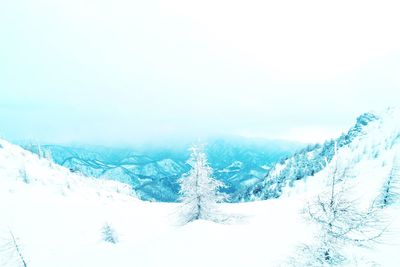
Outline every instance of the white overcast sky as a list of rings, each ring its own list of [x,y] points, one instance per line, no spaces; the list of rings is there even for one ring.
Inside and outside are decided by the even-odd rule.
[[[350,127],[357,116],[366,111],[384,109],[400,102],[400,4],[396,1],[293,1],[173,0],[167,1],[97,0],[1,0],[0,5],[0,135],[11,140],[28,138],[52,142],[128,143],[167,137],[237,134],[252,137],[287,139],[307,142],[318,141],[334,136]]]

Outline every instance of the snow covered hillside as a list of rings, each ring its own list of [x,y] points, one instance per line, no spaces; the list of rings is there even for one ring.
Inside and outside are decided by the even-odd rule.
[[[0,176],[1,190],[11,192],[18,190],[34,189],[47,191],[50,190],[55,193],[59,193],[63,195],[101,195],[109,197],[116,197],[129,196],[133,194],[132,189],[127,185],[122,183],[106,180],[97,180],[82,176],[72,173],[67,169],[56,164],[46,159],[39,159],[38,156],[17,146],[0,139]]]
[[[346,133],[341,136],[336,140],[329,140],[324,143],[306,147],[272,167],[262,181],[248,188],[247,191],[239,195],[237,200],[246,201],[260,200],[280,197],[285,188],[298,184],[305,181],[308,177],[317,176],[318,172],[322,171],[333,158],[335,153],[334,147],[349,149],[354,156],[353,160],[350,164],[356,164],[361,161],[369,159],[379,158],[385,168],[389,168],[391,163],[391,158],[398,148],[400,141],[400,112],[398,108],[392,108],[380,114],[376,113],[366,113],[357,118],[356,124]]]
[[[183,227],[177,225],[177,204],[143,202],[134,197],[129,187],[117,182],[82,177],[18,147],[2,140],[0,144],[0,240],[0,248],[4,247],[10,239],[9,229],[17,239],[20,250],[28,266],[39,267],[80,267],[97,266],[95,267],[141,266],[240,266],[262,262],[277,262],[286,257],[288,243],[278,235],[275,228],[286,224],[285,231],[293,237],[303,236],[289,225],[298,216],[293,207],[285,203],[289,214],[281,214],[282,220],[270,221],[268,209],[278,215],[278,207],[274,202],[247,204],[221,204],[225,212],[248,216],[245,221],[234,225],[224,225],[203,221],[196,222]],[[0,249],[0,267],[23,266],[14,252]],[[116,244],[104,241],[104,229],[105,225],[110,225],[118,240]],[[266,260],[264,240],[271,240],[275,248],[270,259]]]
[[[348,266],[381,266],[396,267],[400,265],[400,201],[398,188],[400,145],[400,110],[392,109],[372,120],[346,145],[338,146],[331,157],[319,171],[302,179],[285,182],[279,198],[262,201],[232,204],[218,204],[221,211],[226,214],[241,218],[228,224],[221,224],[200,220],[182,226],[177,223],[180,204],[145,202],[135,198],[130,187],[118,182],[82,177],[5,141],[0,141],[0,267],[23,266],[15,251],[2,249],[10,240],[10,230],[16,238],[19,249],[29,267],[102,267],[137,266],[143,267],[174,266],[203,266],[289,266],[293,261],[300,262],[299,246],[316,242],[319,227],[308,220],[304,210],[315,197],[326,196],[325,191],[330,190],[332,173],[340,167],[346,170],[337,184],[346,186],[349,198],[361,209],[373,203],[378,207],[384,231],[382,238],[366,247],[357,247],[347,244],[343,244],[343,253],[349,260],[341,264]]]

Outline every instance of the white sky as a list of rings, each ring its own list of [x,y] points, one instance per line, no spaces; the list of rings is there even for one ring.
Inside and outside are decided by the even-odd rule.
[[[233,1],[207,0],[199,1],[57,0],[6,0],[0,2],[0,134],[9,139],[32,138],[46,141],[126,143],[168,136],[192,136],[227,134],[286,139],[308,142],[319,141],[336,135],[351,126],[360,113],[398,104],[400,95],[400,5],[395,1]]]

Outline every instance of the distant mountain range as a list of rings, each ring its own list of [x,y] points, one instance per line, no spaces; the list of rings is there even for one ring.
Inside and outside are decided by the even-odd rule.
[[[224,191],[230,195],[230,202],[243,202],[281,197],[283,189],[294,186],[295,182],[317,175],[333,159],[335,147],[340,148],[352,146],[354,141],[369,135],[372,128],[379,132],[379,127],[389,127],[396,126],[396,120],[400,113],[399,109],[390,109],[382,114],[366,113],[358,117],[354,126],[348,131],[335,140],[329,140],[322,144],[308,145],[282,141],[276,141],[235,137],[209,139],[206,143],[206,151],[210,164],[214,171],[213,176],[222,181],[228,186]],[[189,156],[189,143],[185,142],[174,144],[166,142],[165,145],[117,148],[96,146],[74,145],[69,146],[61,145],[51,145],[23,144],[24,148],[41,156],[51,158],[56,163],[68,168],[73,172],[100,179],[115,180],[131,185],[138,197],[144,200],[168,202],[176,202],[179,198],[177,179],[189,170],[190,166],[186,162]],[[391,137],[393,144],[400,141],[400,129],[396,136]],[[384,123],[394,116],[394,122]]]
[[[190,166],[186,162],[189,155],[190,143],[182,143],[173,147],[169,144],[155,146],[129,147],[120,148],[80,145],[51,145],[23,144],[24,148],[41,156],[51,158],[56,163],[68,168],[73,172],[77,172],[86,176],[119,181],[131,185],[139,197],[144,200],[170,202],[177,202],[179,187],[176,180],[189,170]],[[298,143],[257,139],[250,139],[238,137],[226,137],[206,140],[206,152],[211,166],[214,170],[214,177],[221,180],[228,186],[225,191],[231,195],[231,200],[238,200],[251,187],[261,182],[270,168],[283,159],[291,155],[304,145]]]

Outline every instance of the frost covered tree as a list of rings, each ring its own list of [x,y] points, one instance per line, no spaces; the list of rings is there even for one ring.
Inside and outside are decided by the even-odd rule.
[[[47,148],[43,150],[43,158],[44,158],[50,161],[51,162],[53,162],[53,159],[52,154],[50,148]]]
[[[12,230],[8,230],[8,232],[7,237],[6,237],[1,240],[0,247],[0,262],[1,266],[27,267],[28,266],[22,252],[21,246],[18,240],[14,234]]]
[[[336,154],[329,167],[328,176],[329,185],[327,190],[317,196],[307,204],[304,212],[306,219],[315,225],[317,229],[314,244],[301,245],[298,257],[291,259],[292,263],[297,266],[333,266],[340,265],[348,260],[343,252],[344,248],[350,246],[366,247],[379,240],[385,229],[379,212],[379,208],[374,201],[364,209],[354,200],[350,198],[351,194],[351,190],[346,183],[350,176],[350,167],[338,159]]]
[[[39,158],[43,158],[44,156],[42,148],[39,142],[36,142],[37,152]]]
[[[114,244],[118,243],[118,236],[114,228],[108,223],[106,223],[102,228],[102,239],[106,242],[112,243]]]
[[[30,179],[25,166],[24,166],[20,168],[18,172],[19,172],[19,176],[22,180],[23,182],[28,184],[29,182],[30,184]]]
[[[393,204],[397,201],[399,201],[400,203],[400,161],[398,157],[397,157],[393,160],[393,164],[389,174],[387,178],[384,183],[381,194],[379,199],[379,203],[382,208],[389,206]]]
[[[200,219],[216,221],[222,220],[222,217],[215,204],[222,202],[227,199],[227,194],[219,192],[218,190],[225,187],[224,183],[213,178],[212,175],[212,169],[208,164],[206,155],[202,146],[194,146],[190,149],[191,153],[188,163],[192,166],[191,170],[178,180],[180,187],[180,199],[181,203],[180,210],[182,222],[185,224]]]

